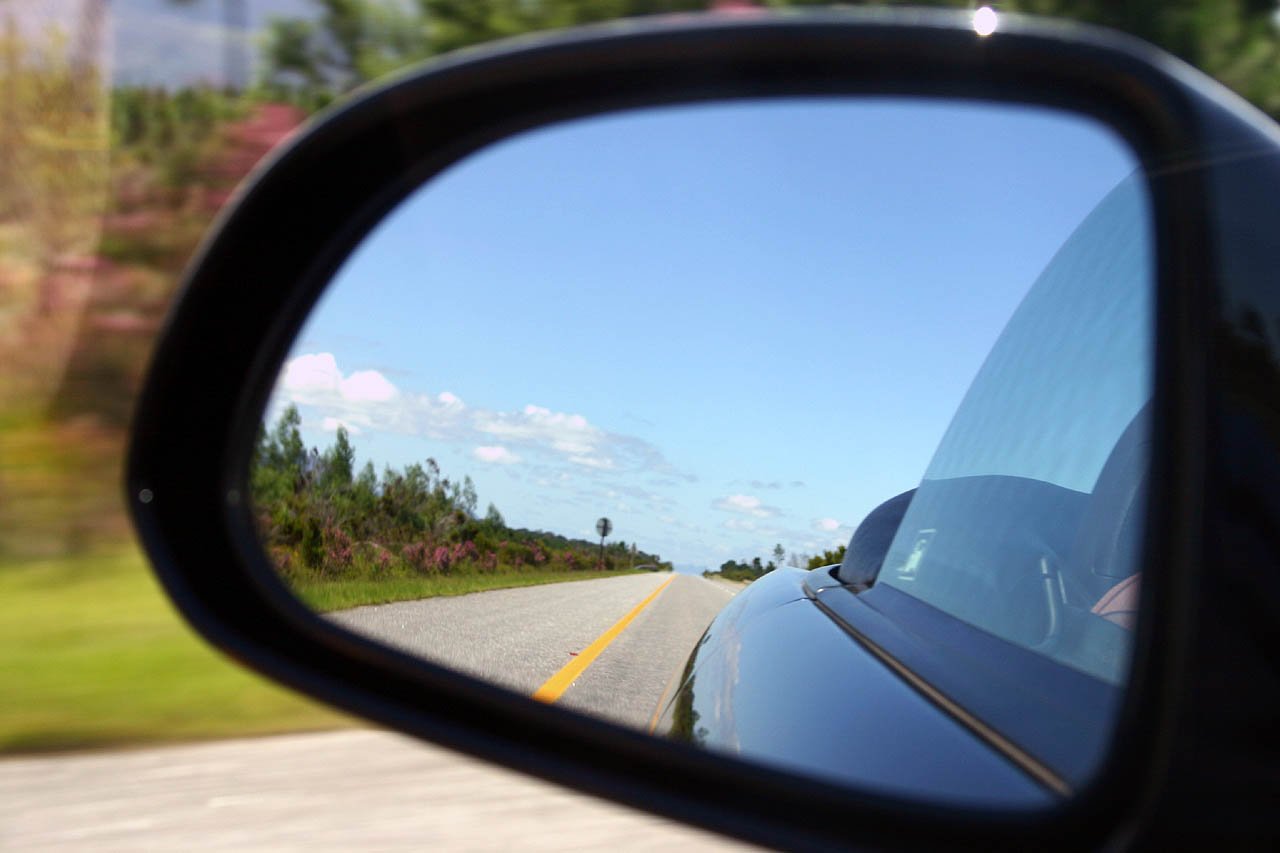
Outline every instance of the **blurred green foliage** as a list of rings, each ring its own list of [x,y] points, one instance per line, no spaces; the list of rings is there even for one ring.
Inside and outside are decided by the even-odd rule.
[[[244,116],[247,106],[245,99],[211,87],[189,87],[172,91],[161,88],[131,87],[114,87],[110,94],[112,148],[117,158],[127,157],[141,165],[153,168],[164,185],[174,189],[185,188],[203,177],[201,167],[221,141],[215,131],[226,121]]]
[[[349,720],[261,679],[221,656],[192,634],[162,595],[138,551],[130,548],[84,554],[80,557],[0,565],[0,752],[36,751],[331,728],[352,724]]]

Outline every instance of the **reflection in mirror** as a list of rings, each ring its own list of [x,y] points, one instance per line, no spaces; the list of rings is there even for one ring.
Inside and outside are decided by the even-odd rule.
[[[1151,396],[1153,267],[1148,201],[1131,152],[1110,130],[1077,115],[1023,106],[901,98],[791,98],[652,108],[569,122],[521,134],[466,159],[410,195],[364,240],[335,277],[282,365],[250,472],[255,513],[278,576],[304,602],[348,630],[548,703],[813,776],[941,802],[1018,806],[1045,804],[1085,783],[1103,756],[1125,682],[1137,605]]]

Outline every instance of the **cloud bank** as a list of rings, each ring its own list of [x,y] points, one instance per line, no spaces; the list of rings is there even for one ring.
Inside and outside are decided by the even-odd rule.
[[[765,505],[758,497],[740,494],[733,494],[718,499],[711,505],[717,510],[759,518],[771,518],[781,514],[781,510],[776,507]]]
[[[526,461],[525,454],[541,458],[545,462],[566,463],[587,473],[653,473],[688,481],[695,478],[675,469],[655,446],[639,438],[611,432],[592,424],[582,414],[558,412],[531,403],[518,410],[505,411],[468,406],[455,394],[446,390],[434,395],[402,392],[378,370],[359,370],[344,374],[332,352],[297,355],[286,363],[277,382],[274,400],[315,408],[325,429],[335,429],[339,423],[353,433],[380,431],[419,436],[445,442],[473,446],[472,456],[485,462],[512,465]]]

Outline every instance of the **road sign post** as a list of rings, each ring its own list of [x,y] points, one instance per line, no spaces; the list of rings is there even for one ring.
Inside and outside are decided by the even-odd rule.
[[[602,517],[597,522],[596,529],[601,538],[599,556],[599,564],[602,569],[604,566],[604,539],[608,536],[612,529],[612,522],[606,517]]]

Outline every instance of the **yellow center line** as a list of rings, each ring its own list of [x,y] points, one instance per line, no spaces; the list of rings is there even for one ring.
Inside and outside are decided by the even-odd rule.
[[[549,679],[531,695],[533,699],[553,704],[567,689],[639,614],[647,606],[674,580],[674,574],[656,589],[566,665]]]

